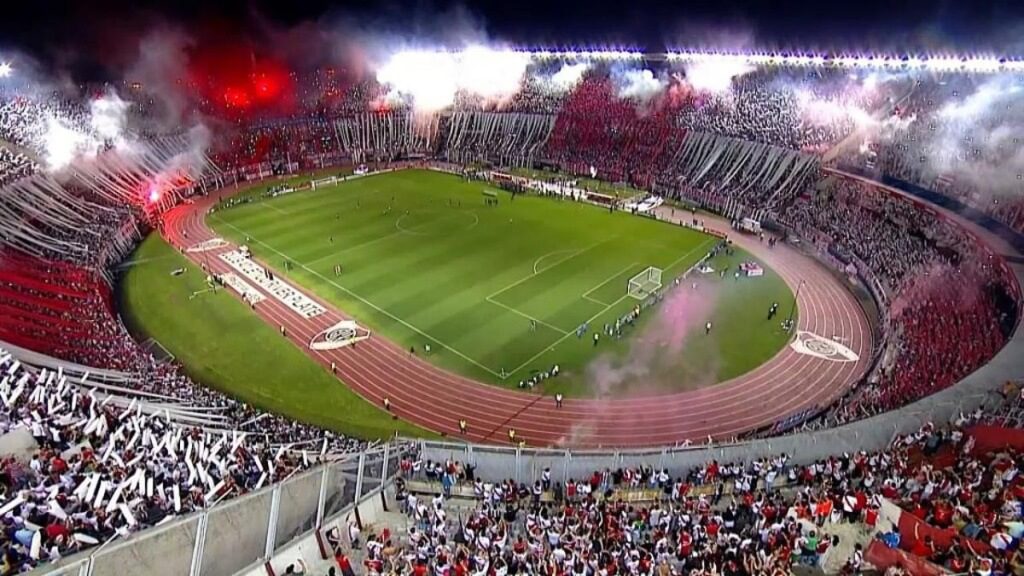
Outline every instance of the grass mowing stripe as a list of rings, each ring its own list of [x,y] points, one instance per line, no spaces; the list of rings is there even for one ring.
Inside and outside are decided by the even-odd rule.
[[[403,319],[387,311],[359,295],[331,280],[315,270],[299,262],[298,265],[310,273],[382,314],[401,324],[407,328],[422,335],[435,342],[467,361],[493,375],[500,378],[500,374],[454,348],[449,345],[443,340],[437,338],[410,324]],[[267,248],[285,259],[295,261],[287,255],[279,251],[272,246],[254,237],[253,241]],[[214,216],[214,218],[242,234],[246,234],[245,231],[218,217]]]

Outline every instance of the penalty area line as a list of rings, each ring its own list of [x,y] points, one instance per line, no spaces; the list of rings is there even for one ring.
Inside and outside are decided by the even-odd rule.
[[[546,254],[538,258],[534,263],[534,273],[527,275],[496,291],[487,296],[488,299],[492,298],[533,278],[556,267],[569,260],[600,245],[604,244],[616,238],[616,236],[603,240],[581,249],[575,250],[560,250]],[[537,265],[538,262],[550,256],[562,253],[570,253],[566,256],[558,259],[553,263],[542,268],[538,272]]]
[[[495,376],[501,378],[498,372],[487,367],[451,346],[444,341],[433,336],[407,322],[350,290],[326,277],[322,274],[301,263],[297,263],[300,267],[324,281],[398,323],[431,340],[465,360]],[[252,238],[253,242],[262,245],[278,255],[289,260],[294,261],[291,257],[268,244],[256,238]],[[245,235],[245,231],[232,224],[222,220],[218,217],[214,216],[218,221]]]
[[[566,330],[560,328],[544,321],[536,318],[519,310],[493,299],[489,296],[485,298],[486,301],[496,305],[522,317],[552,329],[563,335],[568,334]]]
[[[638,262],[632,262],[626,266],[626,267],[607,278],[599,284],[588,290],[582,294],[582,298],[606,305],[608,304],[595,298],[591,298],[589,295],[615,279],[639,264]]]

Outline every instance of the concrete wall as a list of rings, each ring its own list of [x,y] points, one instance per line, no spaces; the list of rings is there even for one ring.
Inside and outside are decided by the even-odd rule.
[[[171,576],[188,574],[192,560],[192,554],[199,522],[199,516],[192,516],[181,521],[158,527],[117,544],[112,544],[101,554],[96,556],[93,567],[93,576],[124,576],[128,573],[155,576]],[[135,546],[135,540],[144,540],[144,546]]]
[[[301,534],[311,530],[315,526],[322,474],[316,473],[307,475],[282,487],[281,494],[280,506],[275,537],[275,549],[290,542]]]
[[[221,576],[234,573],[260,559],[264,553],[269,520],[271,511],[272,493],[264,491],[229,503],[213,509],[209,514],[205,545],[203,550],[200,576]]]

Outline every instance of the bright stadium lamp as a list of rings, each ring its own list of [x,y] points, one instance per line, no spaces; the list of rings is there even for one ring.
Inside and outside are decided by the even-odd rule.
[[[0,78],[5,78],[9,77],[13,73],[13,69],[12,65],[8,62],[0,62]]]

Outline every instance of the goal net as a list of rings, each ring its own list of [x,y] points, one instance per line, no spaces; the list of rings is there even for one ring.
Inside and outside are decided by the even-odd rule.
[[[328,186],[336,184],[338,180],[335,176],[319,179],[315,179],[310,182],[312,189],[316,189],[319,187]]]
[[[662,285],[662,269],[653,267],[649,267],[630,279],[628,285],[628,295],[636,299],[643,300],[659,289]]]

